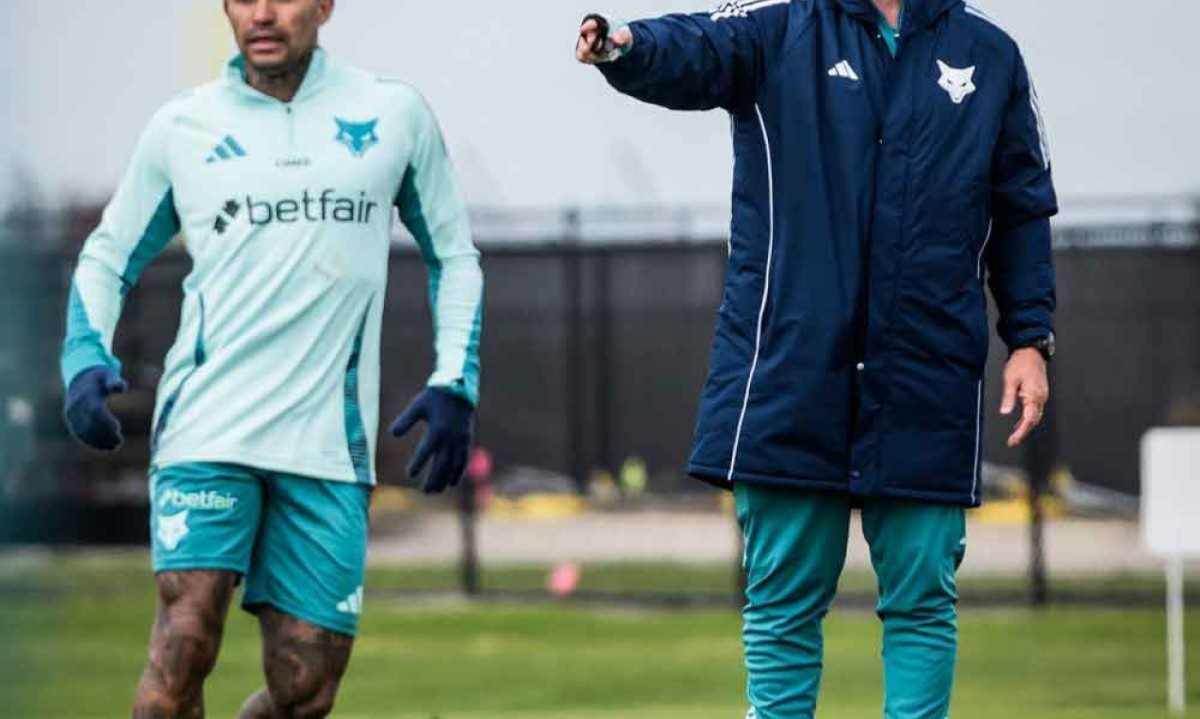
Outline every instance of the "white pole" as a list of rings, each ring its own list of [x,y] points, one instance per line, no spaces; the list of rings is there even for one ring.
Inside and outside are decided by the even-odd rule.
[[[1181,556],[1175,555],[1168,560],[1167,569],[1167,620],[1169,677],[1168,682],[1169,706],[1172,714],[1183,715],[1186,709],[1184,623],[1184,564]]]

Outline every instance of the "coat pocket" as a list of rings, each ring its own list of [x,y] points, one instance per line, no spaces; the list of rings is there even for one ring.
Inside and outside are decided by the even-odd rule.
[[[932,361],[954,369],[955,373],[973,378],[982,372],[987,356],[986,304],[982,286],[975,272],[975,255],[966,243],[927,245],[915,251],[908,262],[896,317],[898,340]]]
[[[931,194],[929,204],[926,209],[931,221],[924,223],[923,241],[917,245],[962,245],[977,249],[981,241],[977,238],[981,232],[986,232],[988,214],[987,187],[981,183],[968,183],[956,188]]]

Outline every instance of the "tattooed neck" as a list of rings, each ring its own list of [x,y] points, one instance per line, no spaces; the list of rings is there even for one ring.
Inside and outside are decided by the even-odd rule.
[[[245,67],[245,78],[248,85],[265,94],[284,102],[290,102],[295,96],[304,80],[312,62],[313,52],[312,50],[296,63],[288,67],[277,70],[265,71],[259,70],[247,63]]]

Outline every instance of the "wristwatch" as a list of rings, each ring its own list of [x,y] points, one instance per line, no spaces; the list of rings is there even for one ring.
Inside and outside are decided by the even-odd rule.
[[[1045,336],[1017,348],[1018,349],[1032,348],[1037,350],[1042,356],[1046,362],[1050,362],[1056,355],[1056,338],[1055,333],[1051,332]]]

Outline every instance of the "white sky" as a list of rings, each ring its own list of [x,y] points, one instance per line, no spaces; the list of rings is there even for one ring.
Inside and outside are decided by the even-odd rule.
[[[552,207],[567,204],[727,204],[731,161],[726,118],[722,113],[677,114],[640,105],[609,90],[597,73],[572,62],[574,35],[580,18],[595,6],[588,0],[433,1],[427,0],[342,0],[322,42],[330,51],[360,66],[406,79],[428,95],[444,126],[470,201],[475,205]],[[182,89],[215,76],[231,48],[218,0],[147,0],[95,1],[0,0],[0,202],[30,197],[54,202],[71,197],[104,199],[110,192],[144,123],[156,107]],[[1200,192],[1200,85],[1190,56],[1200,22],[1200,3],[1187,0],[980,0],[1021,42],[1036,79],[1050,132],[1060,194],[1071,198],[1115,194]],[[678,10],[705,10],[712,0],[604,0],[601,9],[630,18]]]

